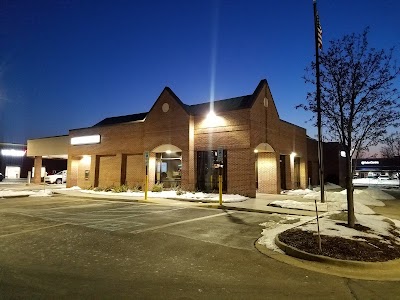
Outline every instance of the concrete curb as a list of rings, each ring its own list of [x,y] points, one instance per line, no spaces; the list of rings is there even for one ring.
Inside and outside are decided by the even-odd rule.
[[[11,196],[6,196],[0,197],[0,199],[6,199],[19,198],[28,197],[31,195],[9,195]]]
[[[282,244],[278,246],[281,250],[281,245],[286,251],[291,247],[290,253],[286,252],[283,254],[268,248],[265,245],[258,243],[258,239],[255,243],[255,247],[260,253],[280,262],[311,271],[347,278],[378,281],[400,281],[400,259],[393,260],[385,262],[362,262],[354,261],[338,260],[322,256],[312,255],[296,249],[280,242],[278,238],[278,243]]]
[[[305,260],[312,261],[321,262],[326,264],[330,264],[340,266],[347,266],[357,268],[376,268],[378,265],[387,263],[388,264],[396,263],[400,265],[400,259],[398,259],[382,262],[368,262],[347,260],[337,259],[325,256],[308,253],[291,246],[279,240],[278,234],[275,237],[275,244],[283,251],[288,255]]]

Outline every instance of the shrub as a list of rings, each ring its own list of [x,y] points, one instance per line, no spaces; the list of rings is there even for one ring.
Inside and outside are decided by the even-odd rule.
[[[104,190],[106,192],[110,192],[114,190],[114,186],[107,186],[109,187],[105,187]]]
[[[101,187],[96,187],[92,190],[97,191],[103,191],[105,190]]]
[[[183,191],[183,190],[179,188],[179,189],[176,190],[176,195],[179,195],[177,196],[185,194],[186,192],[187,191]]]
[[[163,190],[163,184],[161,183],[158,183],[154,184],[151,191],[154,192],[162,192]]]
[[[142,186],[139,184],[137,183],[129,189],[133,192],[141,192],[142,190]]]
[[[126,192],[128,191],[128,186],[124,184],[124,185],[119,186],[115,187],[114,186],[113,192],[117,193]]]
[[[174,182],[174,183],[171,184],[170,189],[171,190],[176,191],[181,189],[181,186]]]

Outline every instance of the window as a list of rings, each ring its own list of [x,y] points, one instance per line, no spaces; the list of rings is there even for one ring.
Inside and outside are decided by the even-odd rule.
[[[156,153],[156,174],[155,183],[162,183],[165,188],[168,188],[180,186],[181,182],[181,172],[182,164],[181,151],[176,153]]]
[[[206,192],[218,192],[218,182],[219,170],[216,168],[214,168],[214,164],[217,160],[218,152],[217,150],[211,150],[209,151],[197,151],[197,189]],[[226,192],[227,190],[227,151],[223,150],[222,186],[223,191]]]

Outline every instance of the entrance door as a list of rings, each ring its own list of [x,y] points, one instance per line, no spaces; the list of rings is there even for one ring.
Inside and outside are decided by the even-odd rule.
[[[197,151],[197,189],[201,191],[208,192],[218,192],[218,185],[219,169],[214,168],[214,162],[216,162],[218,154],[217,150],[211,150],[209,151]],[[223,149],[223,157],[222,180],[222,188],[223,192],[227,192],[227,151]]]
[[[300,159],[299,157],[295,157],[294,160],[294,180],[295,188],[299,188],[300,186]]]
[[[5,175],[6,178],[11,179],[16,179],[20,178],[20,167],[16,166],[6,166]]]
[[[286,190],[287,189],[286,182],[286,162],[285,164],[286,159],[285,155],[280,155],[280,170],[281,184],[281,188],[282,190]]]
[[[181,183],[182,155],[180,151],[176,153],[156,153],[156,170],[155,183],[162,183],[164,188],[171,188],[180,187]]]

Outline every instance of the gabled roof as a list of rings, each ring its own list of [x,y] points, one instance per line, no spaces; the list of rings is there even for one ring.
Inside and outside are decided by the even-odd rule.
[[[143,121],[147,115],[147,113],[140,113],[136,114],[133,114],[129,115],[112,117],[106,118],[101,121],[93,126],[94,127],[98,126],[111,125],[117,124],[124,123],[139,121]]]
[[[235,110],[251,108],[253,104],[264,85],[268,86],[267,82],[264,78],[258,85],[253,94],[232,98],[214,101],[214,111],[218,113],[219,112],[231,111]],[[199,104],[189,105],[183,103],[175,94],[169,87],[165,87],[161,94],[153,105],[152,109],[155,104],[164,92],[168,92],[187,113],[194,116],[200,115],[207,114],[210,108],[210,102],[203,103]],[[94,125],[93,127],[99,126],[110,125],[132,122],[137,121],[142,121],[147,117],[148,112],[144,113],[134,114],[124,116],[120,116],[107,118]]]
[[[255,101],[263,86],[266,85],[268,86],[267,81],[264,79],[259,82],[259,83],[253,94],[232,98],[222,100],[214,101],[214,112],[222,112],[243,109],[251,108]],[[198,115],[205,114],[209,111],[210,106],[210,102],[194,105],[188,106],[190,114],[194,115]]]

